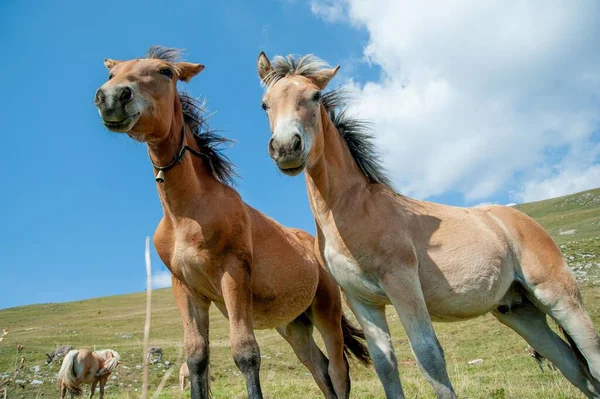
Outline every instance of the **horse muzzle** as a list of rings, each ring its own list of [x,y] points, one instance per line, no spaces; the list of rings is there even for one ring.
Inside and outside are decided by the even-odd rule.
[[[302,137],[299,133],[293,133],[290,139],[284,140],[279,140],[275,135],[269,140],[268,151],[270,156],[275,162],[280,170],[287,175],[294,176],[302,172],[306,164],[305,143]]]
[[[102,87],[96,91],[94,102],[98,110],[103,123],[109,130],[116,132],[127,132],[133,127],[142,113],[136,110],[135,111],[134,92],[133,88],[127,85],[122,85],[118,86]]]

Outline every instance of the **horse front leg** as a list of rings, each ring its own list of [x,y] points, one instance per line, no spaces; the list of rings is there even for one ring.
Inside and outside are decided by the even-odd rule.
[[[244,376],[249,399],[262,399],[262,393],[259,376],[261,358],[259,347],[256,341],[253,329],[252,300],[251,282],[250,275],[251,269],[248,261],[236,259],[230,261],[225,267],[221,282],[223,296],[228,315],[230,328],[230,345],[235,364]]]
[[[383,288],[393,305],[407,334],[411,348],[421,371],[427,381],[431,384],[437,398],[454,399],[456,396],[448,376],[443,350],[437,338],[428,312],[422,291],[416,264],[415,265],[393,269],[382,277]]]
[[[184,336],[184,345],[189,373],[189,378],[191,389],[191,399],[207,399],[211,397],[209,370],[209,315],[210,301],[199,298],[189,292],[177,278],[172,276],[172,289],[183,322]]]
[[[92,399],[95,393],[96,388],[97,384],[97,381],[94,381],[91,385],[90,397],[88,398]],[[102,399],[102,395],[99,397]]]
[[[399,376],[397,360],[394,351],[388,325],[386,318],[384,305],[378,305],[368,304],[346,293],[345,297],[347,303],[357,318],[365,336],[372,361],[378,376],[383,386],[385,393],[387,399],[401,399],[405,398]]]

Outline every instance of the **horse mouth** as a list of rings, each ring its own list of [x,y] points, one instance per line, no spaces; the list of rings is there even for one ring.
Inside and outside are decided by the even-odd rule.
[[[119,121],[109,121],[102,119],[103,124],[110,130],[116,132],[125,132],[129,131],[137,120],[140,115],[140,111],[123,119]]]
[[[299,174],[304,170],[307,161],[303,161],[299,166],[293,167],[288,168],[280,167],[279,168],[281,172],[289,176],[295,176]]]

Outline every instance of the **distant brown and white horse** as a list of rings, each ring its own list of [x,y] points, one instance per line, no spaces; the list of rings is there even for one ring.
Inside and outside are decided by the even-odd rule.
[[[104,388],[109,376],[117,367],[121,363],[119,354],[115,351],[110,349],[92,352],[88,350],[83,349],[81,350],[72,350],[64,357],[57,381],[60,391],[61,398],[65,397],[67,390],[72,396],[80,396],[82,392],[81,384],[91,384],[90,399],[94,395],[97,384],[99,383],[100,390],[99,397],[102,399],[104,395]]]
[[[229,320],[231,349],[235,363],[245,377],[249,398],[262,398],[259,376],[261,357],[253,329],[275,328],[289,342],[298,357],[310,371],[326,398],[345,398],[349,396],[350,384],[345,350],[349,348],[361,361],[368,362],[368,351],[357,338],[364,336],[343,317],[340,291],[314,254],[314,239],[308,233],[284,227],[243,202],[238,193],[231,187],[232,165],[219,151],[218,145],[228,140],[207,130],[200,105],[186,95],[177,91],[177,80],[188,81],[204,69],[203,65],[178,61],[178,50],[152,47],[145,58],[126,61],[104,60],[110,72],[109,80],[96,93],[95,101],[104,125],[114,132],[122,132],[147,145],[164,214],[154,235],[154,244],[159,255],[172,274],[173,291],[183,322],[185,348],[193,398],[209,398],[209,306],[213,303]],[[317,327],[324,340],[329,359],[319,349],[312,337],[313,325]]]
[[[600,340],[582,301],[578,287],[558,247],[540,225],[516,209],[499,206],[461,208],[414,200],[395,192],[382,170],[369,133],[364,122],[354,119],[339,109],[343,100],[338,89],[328,93],[322,92],[340,67],[329,69],[324,62],[311,55],[300,58],[277,56],[272,64],[262,52],[258,60],[258,73],[266,88],[262,104],[268,116],[272,133],[267,151],[283,173],[294,176],[305,170],[309,200],[317,225],[317,242],[331,274],[342,288],[366,335],[371,356],[388,398],[404,397],[384,310],[387,303],[393,305],[407,334],[419,367],[439,398],[454,398],[455,394],[448,377],[444,356],[431,321],[456,321],[469,319],[490,312],[502,323],[513,329],[543,356],[550,360],[577,387],[589,397],[600,398]],[[566,343],[547,324],[546,315],[554,319],[565,333]]]

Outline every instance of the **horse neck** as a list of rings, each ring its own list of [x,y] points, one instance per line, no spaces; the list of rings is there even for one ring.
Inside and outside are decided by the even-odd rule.
[[[203,160],[190,153],[186,152],[178,164],[164,173],[164,182],[157,184],[157,189],[165,215],[175,220],[186,216],[186,212],[192,209],[196,211],[202,207],[207,201],[209,194],[214,193],[218,187],[222,187],[222,183],[218,182]],[[172,120],[167,138],[158,143],[148,143],[148,149],[151,161],[156,165],[162,166],[167,165],[172,161],[181,148],[183,116],[179,102]],[[184,136],[185,144],[199,152],[202,150],[198,147],[188,126],[186,124]]]
[[[343,201],[351,196],[355,196],[358,191],[362,191],[368,186],[369,182],[352,156],[344,139],[335,126],[326,110],[321,106],[321,121],[323,146],[321,156],[306,169],[307,187],[313,212],[322,213],[332,211],[339,207],[343,207]]]

